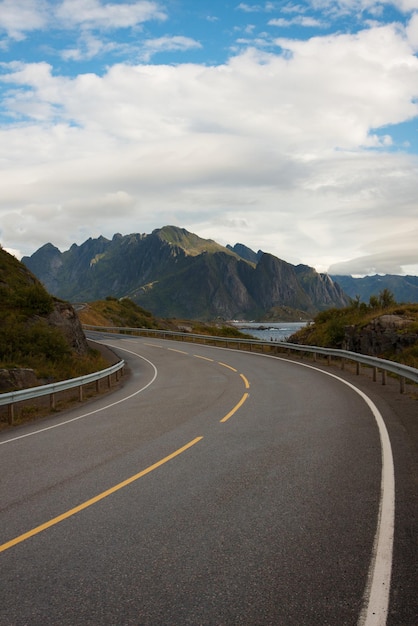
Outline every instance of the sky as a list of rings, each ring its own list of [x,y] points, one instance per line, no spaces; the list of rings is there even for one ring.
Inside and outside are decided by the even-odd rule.
[[[248,0],[0,0],[0,245],[20,258],[32,254],[48,241],[63,251],[92,237],[145,233],[173,224],[224,245],[241,243],[256,251],[263,250],[293,264],[303,263],[332,274],[418,274],[418,0]]]

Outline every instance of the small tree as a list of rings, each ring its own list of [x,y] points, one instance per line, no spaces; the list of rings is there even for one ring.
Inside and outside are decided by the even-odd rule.
[[[394,305],[396,305],[396,301],[392,292],[386,288],[380,292],[378,296],[374,295],[370,296],[369,303],[369,308],[373,310],[376,309],[385,309],[389,308]]]
[[[396,304],[396,301],[392,292],[386,288],[379,293],[379,302],[382,308],[388,308]]]

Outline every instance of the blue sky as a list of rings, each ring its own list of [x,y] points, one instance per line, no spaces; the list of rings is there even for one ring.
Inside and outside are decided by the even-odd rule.
[[[331,273],[418,273],[418,0],[306,0],[258,2],[111,0],[0,0],[0,244],[20,258],[49,241],[63,250],[92,236],[146,232],[171,223],[223,244],[241,242],[255,250],[262,249],[292,263],[305,263]]]

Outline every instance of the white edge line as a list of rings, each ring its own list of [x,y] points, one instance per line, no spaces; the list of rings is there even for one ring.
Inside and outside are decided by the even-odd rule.
[[[381,448],[381,480],[379,509],[376,530],[367,581],[363,596],[363,606],[356,626],[386,626],[389,605],[394,533],[395,507],[395,485],[393,455],[389,435],[382,415],[372,400],[361,390],[351,383],[336,375],[316,367],[301,363],[294,364],[314,369],[340,381],[355,391],[363,399],[370,409],[375,419],[379,432]]]
[[[351,383],[336,375],[309,364],[293,361],[277,356],[247,352],[247,354],[280,360],[295,365],[312,369],[336,379],[349,387],[354,391],[366,402],[374,417],[378,428],[381,447],[381,479],[379,509],[376,530],[366,585],[363,596],[362,607],[358,621],[357,626],[386,626],[389,605],[394,535],[395,511],[395,484],[393,455],[389,436],[382,415],[371,399],[361,390]],[[242,354],[242,351],[228,348],[214,347],[216,349],[233,351]]]
[[[336,375],[305,363],[291,362],[292,364],[312,369],[338,380],[352,389],[364,400],[372,412],[378,427],[380,439],[382,463],[379,511],[373,548],[366,586],[363,597],[363,608],[358,619],[358,626],[385,626],[388,612],[392,563],[394,531],[395,499],[395,486],[393,456],[389,436],[383,418],[377,407],[365,393],[351,383]],[[149,363],[154,370],[154,376],[148,384],[134,393],[118,401],[64,422],[1,442],[0,445],[8,443],[68,424],[116,405],[135,396],[150,386],[155,380],[158,374],[157,369],[152,362],[132,351],[117,346],[117,348],[133,354]],[[275,359],[290,363],[287,359],[270,355],[256,355],[252,353],[247,354]]]
[[[150,361],[144,357],[128,349],[117,346],[112,346],[132,354],[145,361],[154,369],[154,377],[143,387],[131,394],[115,402],[105,405],[107,406],[102,407],[68,420],[40,429],[12,438],[0,442],[0,445],[2,445],[45,432],[68,424],[82,419],[104,410],[110,408],[128,400],[147,389],[153,383],[157,377],[158,373],[156,366]]]

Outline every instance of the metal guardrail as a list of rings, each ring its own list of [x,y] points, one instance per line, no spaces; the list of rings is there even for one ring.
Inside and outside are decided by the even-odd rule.
[[[315,361],[317,355],[326,356],[329,360],[333,357],[341,359],[342,369],[346,360],[354,361],[357,365],[357,374],[360,374],[360,364],[373,368],[373,380],[376,380],[378,369],[382,374],[382,384],[386,384],[386,372],[397,375],[400,381],[400,392],[404,392],[406,379],[418,384],[418,369],[392,361],[344,350],[297,344],[285,342],[265,342],[255,339],[232,338],[153,329],[125,327],[107,327],[87,325],[83,325],[84,330],[103,333],[153,336],[165,339],[178,339],[182,341],[195,341],[206,344],[222,344],[226,347],[245,349],[252,351],[253,347],[275,349],[281,351],[307,353],[313,354]],[[125,362],[122,360],[107,369],[80,377],[41,386],[0,394],[0,406],[9,405],[9,423],[13,424],[13,407],[15,403],[37,398],[47,395],[51,397],[51,407],[55,409],[55,394],[64,391],[78,387],[80,400],[82,400],[82,390],[83,386],[93,382],[97,382],[106,377],[110,380],[110,376],[117,373],[124,368]]]
[[[9,424],[13,424],[13,407],[15,403],[38,398],[44,396],[49,395],[51,399],[51,407],[55,409],[55,394],[75,388],[79,387],[79,399],[83,400],[82,391],[83,386],[106,378],[110,381],[111,374],[117,374],[125,367],[125,361],[121,360],[110,367],[103,370],[79,377],[57,382],[55,383],[0,394],[0,406],[9,405]]]
[[[265,342],[255,339],[234,338],[186,333],[175,331],[159,330],[143,328],[119,327],[101,327],[89,325],[82,325],[86,331],[123,334],[153,336],[163,338],[177,338],[183,341],[199,341],[206,344],[210,343],[215,344],[221,343],[228,347],[237,347],[241,350],[244,345],[251,351],[253,346],[274,348],[283,351],[296,351],[302,353],[312,353],[315,359],[317,355],[323,355],[329,359],[333,357],[341,359],[343,367],[346,360],[353,361],[357,364],[357,374],[361,373],[358,366],[363,365],[373,368],[373,380],[376,380],[377,370],[382,371],[382,383],[386,384],[386,372],[399,376],[401,389],[403,393],[405,380],[406,379],[418,384],[418,369],[392,361],[345,350],[304,345],[285,342]]]

